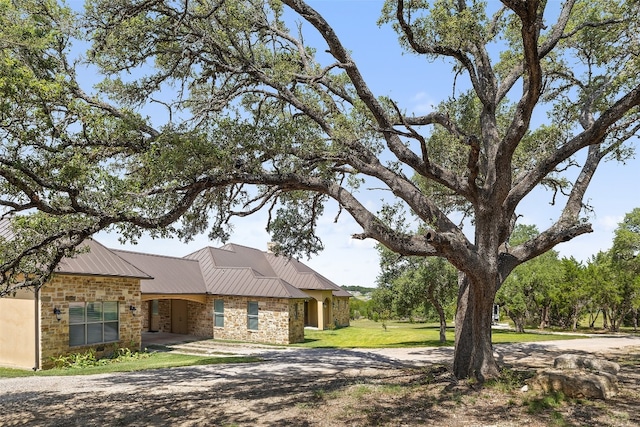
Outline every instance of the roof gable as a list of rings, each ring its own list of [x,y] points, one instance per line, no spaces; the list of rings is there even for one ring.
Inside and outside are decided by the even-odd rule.
[[[93,275],[111,276],[137,278],[144,279],[150,279],[153,277],[119,256],[113,251],[92,239],[87,239],[81,244],[77,248],[82,251],[71,257],[66,257],[61,260],[55,270],[56,273]],[[86,247],[87,251],[83,251]]]
[[[352,295],[333,282],[298,260],[281,256],[271,253],[265,253],[266,258],[272,266],[277,275],[300,289],[317,290],[331,290],[335,296],[341,296],[350,297]]]
[[[207,247],[186,256],[185,258],[198,261],[204,278],[208,293],[216,295],[228,295],[285,298],[308,298],[308,295],[286,281],[277,276],[261,252],[257,250],[238,245],[227,245],[222,248]]]

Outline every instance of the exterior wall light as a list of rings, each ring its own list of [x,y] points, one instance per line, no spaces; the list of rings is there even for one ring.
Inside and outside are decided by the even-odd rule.
[[[135,306],[131,305],[130,304],[129,309],[133,316],[134,315],[135,315],[136,310],[137,310]]]
[[[62,314],[60,309],[54,306],[53,313],[56,317],[57,321],[60,321],[61,319],[61,314]]]

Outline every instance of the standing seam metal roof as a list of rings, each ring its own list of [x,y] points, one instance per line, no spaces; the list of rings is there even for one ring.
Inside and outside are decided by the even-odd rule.
[[[206,284],[208,293],[218,295],[254,296],[284,298],[309,298],[309,296],[294,286],[278,277],[274,273],[267,263],[251,257],[243,257],[232,251],[225,249],[218,249],[210,247],[206,247],[186,256],[185,258],[199,261],[201,270]]]
[[[331,290],[333,295],[349,297],[352,295],[334,283],[299,261],[294,259],[280,256],[237,244],[228,244],[220,248],[206,247],[185,257],[192,259],[199,259],[206,283],[211,283],[214,275],[219,269],[232,268],[247,268],[252,270],[255,276],[278,278],[300,290]],[[245,291],[256,295],[257,289],[249,289]],[[252,286],[260,286],[255,282]],[[234,282],[236,287],[241,285]]]
[[[81,252],[72,257],[64,257],[54,271],[58,273],[109,276],[125,277],[145,279],[151,279],[151,276],[134,265],[120,257],[113,251],[92,239],[87,239],[77,248],[82,251],[84,248],[88,248],[88,252]]]
[[[173,294],[203,294],[207,292],[207,287],[203,278],[199,263],[195,260],[190,260],[182,258],[150,254],[120,250],[112,250],[122,258],[137,266],[143,270],[152,274],[154,278],[154,280],[141,280],[141,292],[146,293]]]

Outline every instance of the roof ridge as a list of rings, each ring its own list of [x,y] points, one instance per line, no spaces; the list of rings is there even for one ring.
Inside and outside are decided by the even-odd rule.
[[[134,251],[121,249],[115,249],[107,248],[112,251],[116,252],[132,254],[147,256],[154,257],[168,258],[172,259],[181,260],[192,262],[199,262],[197,261],[199,260],[182,257],[169,255],[149,253],[142,252],[138,251]]]

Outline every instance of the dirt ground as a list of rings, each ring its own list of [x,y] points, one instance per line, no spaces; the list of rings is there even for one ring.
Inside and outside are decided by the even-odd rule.
[[[466,382],[456,382],[450,373],[450,366],[439,362],[426,362],[417,366],[375,353],[343,350],[309,350],[266,354],[264,362],[250,365],[214,365],[106,375],[67,377],[37,377],[0,379],[0,426],[271,426],[553,426],[640,426],[640,346],[586,353],[621,363],[618,396],[606,401],[593,401],[546,396],[530,391],[520,391],[525,379],[533,375],[538,367],[551,367],[554,357],[567,351],[538,345],[503,347],[498,351],[501,364],[507,368],[504,382],[480,388]]]

